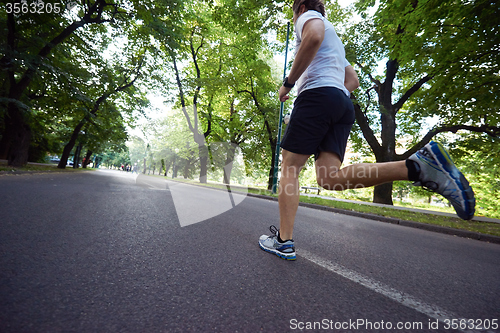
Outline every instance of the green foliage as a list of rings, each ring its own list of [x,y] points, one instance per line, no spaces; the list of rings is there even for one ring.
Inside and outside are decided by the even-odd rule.
[[[128,151],[125,146],[124,148],[119,151],[109,151],[98,155],[102,159],[101,164],[107,167],[110,167],[119,168],[122,166],[131,165],[130,156],[130,155]]]
[[[8,108],[14,105],[23,123],[31,129],[30,160],[43,160],[46,153],[59,154],[75,132],[84,149],[100,155],[111,165],[124,161],[123,153],[142,170],[144,159],[148,168],[160,169],[192,178],[200,167],[200,144],[214,147],[220,142],[239,146],[243,152],[247,175],[267,181],[276,146],[279,104],[276,94],[281,80],[282,69],[273,59],[275,54],[283,51],[287,20],[291,20],[291,0],[207,1],[143,0],[109,2],[93,0],[79,3],[74,10],[63,15],[24,14],[15,17],[7,15],[4,5],[0,7],[0,68],[0,142],[7,132]],[[458,165],[472,182],[478,198],[479,212],[492,216],[498,209],[498,160],[492,152],[497,152],[500,121],[499,107],[500,37],[498,30],[499,7],[493,0],[422,0],[410,2],[405,0],[358,0],[353,8],[362,17],[361,21],[352,19],[354,12],[344,9],[335,1],[329,1],[326,8],[329,19],[336,24],[346,47],[346,57],[358,70],[362,88],[355,92],[359,120],[350,136],[354,149],[365,156],[374,155],[379,161],[404,159],[431,138],[442,132],[472,131],[479,134],[467,135],[463,132],[448,142]],[[146,94],[155,90],[160,91],[170,111],[161,118],[150,122],[143,128],[144,136],[128,138],[127,131],[150,107]],[[427,193],[403,183],[395,183],[395,196],[425,197]],[[214,148],[209,157],[219,166],[226,162],[219,148]],[[308,165],[306,183],[315,182],[312,165]],[[179,76],[178,82],[173,67],[174,59]],[[80,25],[71,31],[67,30],[77,21]],[[16,90],[22,90],[16,98],[10,98]],[[124,143],[128,140],[129,151],[124,151]],[[29,83],[22,89],[23,77]]]
[[[354,7],[363,18],[359,23],[354,20],[343,29],[342,38],[346,47],[346,57],[357,67],[362,87],[355,92],[357,108],[357,123],[351,136],[356,150],[366,155],[374,154],[378,162],[405,159],[438,134],[463,130],[487,134],[494,138],[500,136],[499,107],[500,38],[497,27],[500,10],[494,1],[486,0],[473,1],[437,0],[410,1],[402,0],[386,0],[378,2],[359,0]],[[345,14],[339,9],[332,5],[331,13]],[[386,193],[383,202],[390,201],[390,193]],[[368,15],[375,7],[374,16]],[[381,63],[385,63],[385,69],[380,69]]]
[[[482,215],[494,218],[500,218],[500,139],[478,134],[470,135],[461,134],[459,139],[451,145],[451,153],[461,165],[462,170],[466,175],[475,193],[476,199],[476,203],[477,215]]]
[[[4,32],[0,37],[1,64],[0,85],[0,153],[9,155],[12,149],[22,149],[19,142],[29,142],[30,136],[34,138],[31,154],[35,160],[46,152],[53,153],[59,148],[51,144],[51,137],[67,138],[82,121],[88,122],[95,127],[94,132],[108,134],[113,125],[118,131],[123,130],[123,125],[118,126],[115,120],[123,118],[116,112],[123,111],[139,111],[148,104],[143,96],[134,85],[128,85],[130,80],[137,81],[139,73],[134,78],[128,74],[134,69],[146,68],[154,63],[144,65],[146,53],[155,51],[149,44],[151,27],[143,25],[161,19],[169,18],[166,29],[172,29],[179,17],[180,2],[164,0],[132,1],[109,3],[101,0],[80,3],[71,11],[64,9],[64,15],[28,13],[16,15],[7,13],[5,6],[0,7],[0,25]],[[109,56],[109,49],[117,46],[116,40],[125,41],[118,52]],[[108,100],[109,95],[117,93],[123,85],[119,95]],[[145,81],[155,78],[157,74],[151,69],[152,74]],[[105,117],[113,117],[114,121],[106,121]],[[124,121],[131,122],[133,118],[129,117]],[[19,157],[18,163],[26,163]],[[25,138],[18,141],[17,136]],[[116,102],[121,98],[124,103]],[[111,127],[103,128],[112,123]]]
[[[165,61],[179,68],[171,77],[179,76],[174,88],[171,81],[165,86],[164,95],[171,95],[174,89],[177,90],[173,108],[182,111],[193,139],[181,138],[187,142],[196,141],[195,145],[189,145],[188,154],[196,153],[196,145],[208,147],[213,143],[222,142],[238,145],[243,149],[248,172],[252,172],[260,168],[270,168],[276,139],[278,102],[275,93],[278,87],[279,78],[272,75],[271,69],[273,65],[263,59],[272,58],[267,40],[262,36],[276,25],[275,17],[280,13],[276,9],[281,5],[273,1],[244,2],[230,1],[217,2],[186,3],[181,26],[173,37],[175,43],[160,34],[154,36],[160,42]],[[171,146],[179,146],[175,142],[171,142]],[[182,154],[183,148],[179,147],[179,154]],[[175,141],[181,137],[177,135]]]

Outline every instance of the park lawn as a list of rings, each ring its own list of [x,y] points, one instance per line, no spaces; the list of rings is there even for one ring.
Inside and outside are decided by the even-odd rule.
[[[398,209],[394,209],[389,206],[385,207],[381,207],[368,205],[361,203],[354,203],[325,199],[318,197],[301,196],[300,195],[300,202],[323,206],[350,211],[377,215],[407,221],[417,222],[432,225],[462,230],[496,236],[500,236],[500,223],[475,221],[469,221],[463,220],[457,217],[450,217],[441,215],[416,212]],[[259,195],[273,197],[278,197],[266,189],[247,188],[239,189],[238,186],[231,185],[231,190],[235,192],[241,191]],[[180,179],[175,179],[174,181],[186,182],[194,185],[211,187],[226,190],[227,186],[222,184],[210,183],[202,184],[196,181]]]
[[[314,204],[344,210],[377,215],[407,221],[411,221],[433,225],[468,231],[496,236],[500,236],[500,223],[463,220],[457,217],[451,217],[440,215],[415,212],[406,210],[394,209],[390,207],[381,207],[366,205],[360,202],[359,204],[347,202],[325,199],[317,197],[300,196],[300,202]],[[249,189],[249,193],[277,197],[271,194],[266,190],[261,190]]]
[[[29,164],[23,167],[15,167],[9,166],[5,163],[0,163],[0,174],[18,174],[48,172],[73,172],[85,170],[91,170],[91,168],[81,168],[75,169],[69,166],[64,169],[58,169],[56,164],[51,165],[51,164],[40,165],[36,164]]]
[[[300,196],[300,202],[310,203],[345,210],[373,214],[381,216],[393,218],[406,221],[411,221],[434,225],[451,228],[492,235],[496,236],[500,236],[500,223],[463,220],[457,217],[450,217],[441,215],[429,214],[390,208],[392,207],[379,207],[361,204],[349,203],[313,197]]]

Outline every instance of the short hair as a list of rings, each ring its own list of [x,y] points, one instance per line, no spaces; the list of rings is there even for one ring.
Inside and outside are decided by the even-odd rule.
[[[305,6],[307,10],[314,10],[319,12],[323,16],[325,16],[325,6],[322,1],[323,0],[295,0],[292,7],[294,13],[298,13],[297,12],[301,6],[301,5],[305,5]]]

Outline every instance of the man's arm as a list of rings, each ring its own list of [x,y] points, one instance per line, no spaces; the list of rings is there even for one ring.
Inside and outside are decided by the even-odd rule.
[[[323,41],[325,33],[325,27],[323,22],[320,18],[316,18],[307,21],[304,25],[302,32],[302,42],[296,55],[288,77],[290,83],[295,83],[313,60]]]
[[[302,31],[302,41],[293,63],[292,68],[288,76],[288,83],[294,84],[311,63],[320,47],[324,38],[325,29],[323,21],[320,19],[311,19],[306,22]],[[291,89],[281,86],[279,93],[279,99],[283,102],[290,98],[287,95]]]
[[[359,82],[357,74],[353,67],[350,65],[345,67],[345,75],[344,86],[349,90],[347,91],[352,92],[355,90],[359,87]]]

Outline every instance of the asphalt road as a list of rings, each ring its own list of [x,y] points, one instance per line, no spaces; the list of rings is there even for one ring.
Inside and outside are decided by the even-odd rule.
[[[90,172],[7,176],[0,176],[0,332],[272,332],[313,331],[360,332],[373,331],[412,332],[499,331],[500,309],[500,245],[493,244],[301,207],[298,212],[295,233],[298,258],[295,262],[287,262],[261,250],[257,242],[260,235],[267,233],[270,224],[278,224],[277,202],[154,179],[109,171]]]

